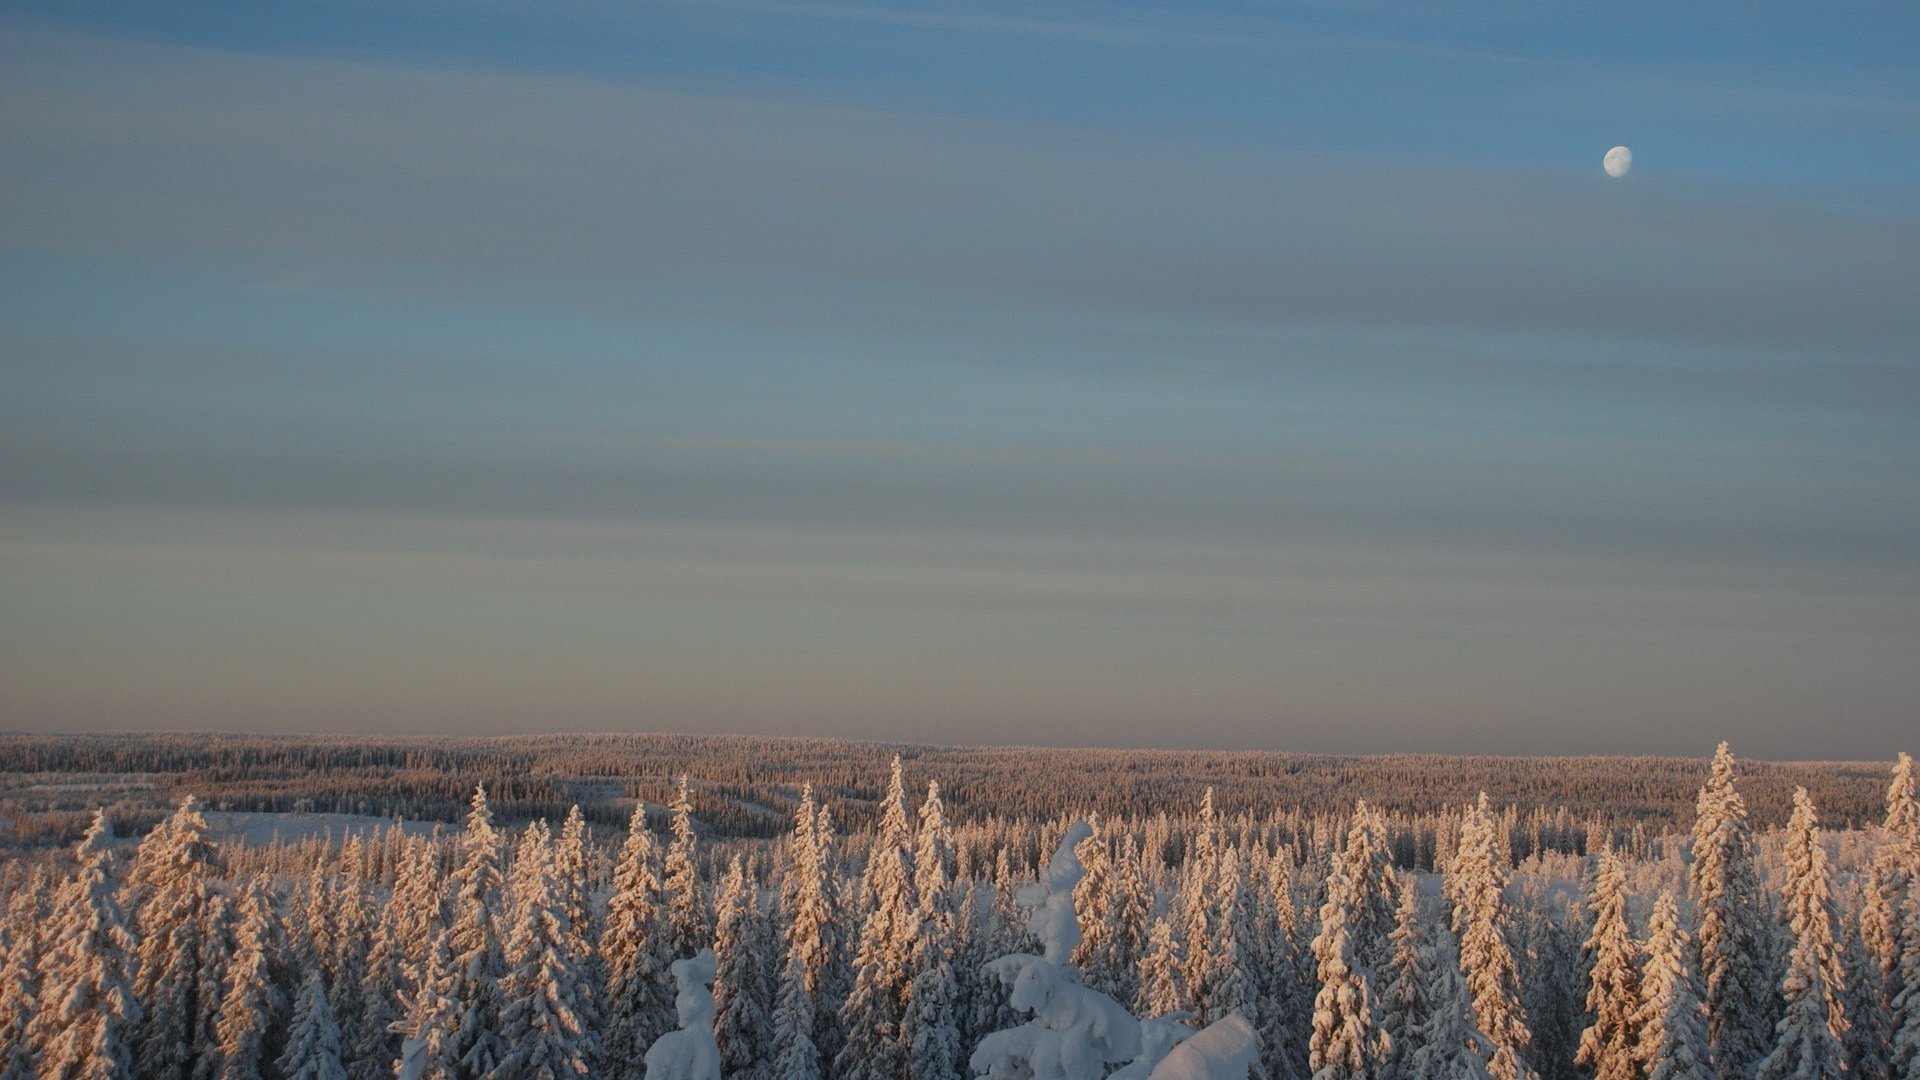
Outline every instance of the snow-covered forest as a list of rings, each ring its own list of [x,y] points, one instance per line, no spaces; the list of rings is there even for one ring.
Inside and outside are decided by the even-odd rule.
[[[0,1079],[142,1077],[156,1080],[646,1078],[910,1080],[1132,1077],[1672,1078],[1920,1077],[1920,816],[1910,758],[1876,769],[1739,763],[1723,745],[1711,762],[1613,761],[1566,759],[1338,759],[1105,752],[910,752],[889,761],[801,742],[793,754],[714,755],[698,742],[623,765],[600,744],[570,770],[525,767],[567,753],[561,740],[487,758],[486,745],[353,746],[349,741],[35,739],[1,740]],[[460,814],[445,814],[446,783],[465,786]]]

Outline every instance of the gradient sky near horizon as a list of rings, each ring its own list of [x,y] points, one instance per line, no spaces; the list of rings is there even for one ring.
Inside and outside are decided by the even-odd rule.
[[[0,1],[0,729],[465,732],[612,730],[777,732],[915,741],[1379,751],[1705,753],[1722,737],[1751,757],[1890,758],[1920,732],[1920,21],[1905,4],[1181,3],[833,2]],[[1617,142],[1634,148],[1632,173],[1611,180],[1600,159]]]

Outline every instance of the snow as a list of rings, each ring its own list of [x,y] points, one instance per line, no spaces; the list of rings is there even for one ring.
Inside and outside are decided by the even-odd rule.
[[[693,957],[674,961],[671,970],[677,986],[676,1007],[681,1029],[662,1036],[645,1054],[646,1080],[721,1080],[720,1057],[713,1030],[716,1007],[710,988],[716,974],[716,959],[712,949],[703,949]]]
[[[326,838],[338,842],[354,834],[370,840],[378,830],[395,827],[397,820],[375,816],[329,813],[228,812],[209,811],[202,814],[208,825],[208,836],[212,840],[263,846],[278,840],[283,843],[296,843],[309,839]],[[435,822],[403,821],[397,824],[409,836],[430,836],[436,827],[446,832],[458,832],[457,827]]]
[[[1211,1025],[1174,1047],[1149,1075],[1149,1080],[1247,1080],[1258,1059],[1261,1041],[1255,1031],[1239,1014],[1233,1014]]]

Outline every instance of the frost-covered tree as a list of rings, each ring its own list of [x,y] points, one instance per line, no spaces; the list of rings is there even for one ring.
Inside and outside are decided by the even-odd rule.
[[[729,1080],[754,1080],[763,1075],[773,1050],[771,1006],[766,978],[767,959],[762,953],[765,943],[757,897],[740,856],[735,855],[723,880],[716,903],[715,951],[717,967],[713,990],[716,1008],[715,1035],[720,1052],[722,1071]]]
[[[1579,908],[1557,889],[1546,888],[1538,877],[1523,885],[1514,908],[1511,940],[1520,975],[1521,1000],[1529,1026],[1528,1064],[1546,1080],[1566,1080],[1577,1074],[1574,1062],[1582,1033],[1589,1021],[1584,1002],[1590,990],[1589,963],[1581,945],[1589,935]]]
[[[672,838],[664,863],[665,876],[663,886],[667,910],[667,921],[674,957],[690,957],[712,944],[711,914],[703,894],[698,875],[697,836],[693,821],[689,777],[683,773],[680,779],[671,819]]]
[[[1220,861],[1225,841],[1214,803],[1214,790],[1206,788],[1194,829],[1177,900],[1181,931],[1185,999],[1195,1016],[1209,1013],[1212,988],[1223,969],[1217,893]]]
[[[1521,1080],[1532,1076],[1524,1061],[1530,1039],[1520,999],[1516,967],[1506,933],[1509,916],[1504,897],[1508,877],[1498,821],[1492,813],[1484,791],[1463,817],[1458,847],[1445,875],[1445,887],[1453,906],[1452,925],[1459,942],[1459,964],[1473,1001],[1473,1014],[1482,1033],[1489,1039],[1488,1069],[1497,1080]]]
[[[1421,963],[1430,980],[1423,994],[1430,1006],[1425,1018],[1410,1028],[1408,1040],[1412,1043],[1404,1073],[1383,1074],[1407,1080],[1491,1080],[1487,1057],[1491,1042],[1475,1025],[1471,992],[1462,976],[1460,966],[1444,930],[1437,929]]]
[[[457,1063],[452,1051],[452,1039],[460,1019],[458,1003],[453,997],[453,960],[449,947],[449,932],[443,928],[434,931],[403,1003],[403,1017],[394,1025],[400,1041],[398,1055],[392,1065],[396,1080],[455,1080]]]
[[[368,966],[373,936],[368,897],[362,883],[347,872],[332,878],[332,958],[326,969],[332,973],[327,986],[329,1007],[339,1029],[344,1062],[349,1062],[349,1080],[379,1080],[386,1072],[381,1066],[390,1059],[384,1038],[384,1026],[391,1022],[390,1011],[381,1007],[389,988],[370,983]],[[356,835],[343,851],[342,866],[351,867],[359,860],[360,842]],[[380,1030],[369,1030],[368,1022],[380,1024]]]
[[[1227,849],[1220,857],[1217,870],[1216,907],[1213,919],[1217,937],[1215,965],[1210,974],[1206,1009],[1196,1018],[1202,1028],[1237,1013],[1253,1024],[1258,1021],[1257,1002],[1262,965],[1254,924],[1253,900],[1244,861],[1238,849]]]
[[[1136,1007],[1141,1016],[1151,1018],[1165,1017],[1186,1010],[1183,974],[1183,962],[1171,919],[1163,916],[1153,920],[1146,951],[1140,962],[1137,990]]]
[[[218,1010],[217,1028],[218,1080],[262,1080],[274,1058],[274,1039],[287,1020],[288,1001],[274,978],[275,958],[284,941],[267,882],[259,877],[249,883],[241,897],[235,952],[226,972],[224,994]]]
[[[1823,1080],[1844,1075],[1846,1068],[1844,1038],[1848,1027],[1840,999],[1844,976],[1834,938],[1833,913],[1825,849],[1820,845],[1814,807],[1804,788],[1796,789],[1794,811],[1788,825],[1784,857],[1786,869],[1785,906],[1793,941],[1782,989],[1786,1009],[1776,1028],[1775,1050],[1759,1065],[1759,1080]]]
[[[496,915],[502,902],[501,841],[493,827],[484,787],[476,787],[465,828],[460,838],[461,864],[453,874],[453,914],[448,937],[453,969],[448,993],[455,1003],[457,1020],[448,1040],[447,1050],[455,1080],[490,1080],[508,1050],[501,1037],[502,985],[506,975],[506,964]]]
[[[1892,1062],[1897,1074],[1909,1077],[1920,1075],[1920,872],[1910,877],[1899,912],[1902,949],[1896,968],[1900,988],[1896,993],[1892,1004],[1894,1033]]]
[[[1071,961],[1081,973],[1085,984],[1117,998],[1124,981],[1119,974],[1120,959],[1118,938],[1122,931],[1117,920],[1117,898],[1109,844],[1096,815],[1088,820],[1093,831],[1076,852],[1086,872],[1076,889],[1074,900],[1080,923],[1080,942]]]
[[[1860,930],[1860,909],[1837,912],[1838,948],[1845,977],[1841,998],[1849,1029],[1846,1034],[1847,1070],[1850,1080],[1895,1080],[1892,1065],[1894,1031],[1890,1007],[1879,967]],[[1869,882],[1865,891],[1870,894],[1873,888]]]
[[[340,1034],[329,1007],[322,975],[316,970],[308,974],[297,1002],[286,1048],[278,1063],[279,1075],[285,1080],[346,1080],[346,1073],[341,1060]]]
[[[948,895],[950,866],[954,848],[937,782],[931,782],[920,810],[920,825],[914,855],[917,930],[911,960],[912,973],[902,1031],[908,1058],[908,1075],[915,1080],[959,1080],[962,1054],[958,1012],[960,989],[954,970],[954,912]]]
[[[864,883],[866,911],[854,963],[854,985],[842,1010],[847,1038],[836,1059],[836,1075],[846,1080],[895,1080],[906,1072],[906,1046],[902,1030],[912,974],[911,962],[918,929],[914,918],[919,905],[914,889],[914,870],[900,759],[895,756],[878,834],[870,853]]]
[[[192,796],[185,797],[163,827],[155,830],[142,844],[141,861],[147,866],[146,897],[136,921],[139,941],[134,989],[144,1014],[137,1036],[137,1053],[142,1075],[157,1080],[189,1080],[200,1055],[204,1003],[218,998],[203,985],[220,974],[207,968],[213,959],[207,941],[210,901],[208,865],[214,856],[207,825]]]
[[[1706,1014],[1693,964],[1693,941],[1672,892],[1663,890],[1654,905],[1641,983],[1642,1001],[1638,1018],[1637,1049],[1644,1075],[1650,1080],[1710,1080],[1712,1075],[1706,1029]]]
[[[824,808],[816,809],[811,785],[806,785],[795,813],[795,827],[786,844],[787,872],[782,884],[785,955],[775,1007],[775,1058],[778,1076],[806,1078],[822,1075],[834,1045],[835,969],[839,947],[838,914],[832,876],[832,827]]]
[[[585,966],[591,963],[595,950],[592,896],[593,885],[589,857],[588,826],[580,805],[571,806],[555,849],[554,866],[558,899],[569,928],[569,945],[577,963]]]
[[[39,1075],[50,1080],[123,1080],[134,1075],[131,1036],[142,1012],[132,988],[136,944],[119,903],[110,867],[110,831],[103,812],[98,812],[77,849],[78,872],[61,889],[54,905],[54,919],[43,969],[40,1004],[32,1019],[30,1038],[39,1057]]]
[[[1413,1045],[1412,1032],[1425,1023],[1432,1007],[1426,996],[1432,976],[1423,965],[1423,955],[1430,949],[1426,922],[1421,912],[1418,889],[1409,875],[1400,884],[1395,928],[1389,938],[1392,950],[1381,997],[1382,1028],[1386,1035],[1389,1049],[1384,1075],[1401,1076],[1410,1070]]]
[[[1349,876],[1349,864],[1337,861],[1327,882],[1327,897],[1321,908],[1319,930],[1313,941],[1319,985],[1314,1007],[1309,1063],[1315,1080],[1363,1080],[1380,1075],[1391,1049],[1384,1031],[1370,973],[1360,957],[1350,926],[1366,902],[1356,882]]]
[[[1589,1068],[1596,1080],[1635,1080],[1639,1075],[1638,1016],[1641,1011],[1638,944],[1634,939],[1628,918],[1625,867],[1611,847],[1601,850],[1588,900],[1592,929],[1584,947],[1590,969],[1590,983],[1585,1005],[1592,1021],[1580,1036],[1576,1062]]]
[[[1852,1073],[1870,1079],[1893,1074],[1894,1043],[1897,1034],[1896,1001],[1904,988],[1900,958],[1910,942],[1903,940],[1901,909],[1911,880],[1920,866],[1920,802],[1916,802],[1913,763],[1909,754],[1899,754],[1885,799],[1885,813],[1870,876],[1864,888],[1858,915],[1858,949],[1861,955],[1850,962],[1850,977],[1855,985],[1849,1001],[1849,1016],[1853,1026],[1850,1051]]]
[[[1262,1062],[1269,1080],[1296,1080],[1307,1073],[1313,996],[1311,980],[1302,976],[1302,967],[1312,957],[1299,935],[1293,892],[1293,857],[1291,849],[1283,849],[1266,862],[1265,887],[1257,891],[1259,945],[1263,952],[1259,996],[1261,1015],[1258,1030],[1262,1045]]]
[[[1708,1035],[1715,1072],[1723,1080],[1744,1080],[1752,1076],[1771,1044],[1772,1002],[1767,937],[1762,923],[1766,910],[1754,862],[1753,844],[1745,803],[1735,785],[1733,758],[1725,742],[1717,747],[1709,778],[1697,797],[1689,889],[1699,923],[1700,972],[1708,1018]]]
[[[628,833],[617,858],[600,953],[608,985],[604,999],[606,1071],[609,1080],[640,1080],[645,1050],[673,1026],[672,943],[665,915],[658,857],[642,804],[636,804],[629,821]]]
[[[1111,862],[1107,909],[1108,928],[1104,932],[1104,974],[1088,974],[1088,984],[1123,1002],[1133,1001],[1136,993],[1139,964],[1146,951],[1152,917],[1153,895],[1145,880],[1141,854],[1137,842],[1130,834],[1123,840]],[[1101,985],[1103,981],[1111,984],[1110,990]]]
[[[1361,961],[1371,975],[1377,978],[1386,970],[1392,950],[1390,938],[1396,922],[1396,889],[1384,814],[1361,799],[1356,804],[1340,859],[1354,893],[1349,929]]]
[[[591,1075],[591,1062],[597,1055],[597,1034],[589,1026],[583,1003],[588,997],[585,974],[576,961],[550,835],[542,821],[527,829],[516,852],[512,874],[512,928],[505,947],[507,974],[500,1024],[505,1051],[494,1074],[495,1080],[577,1080]]]
[[[39,905],[36,892],[23,889],[13,897],[0,917],[0,1080],[34,1080],[37,1058],[30,1036],[39,996],[38,977],[40,958]]]

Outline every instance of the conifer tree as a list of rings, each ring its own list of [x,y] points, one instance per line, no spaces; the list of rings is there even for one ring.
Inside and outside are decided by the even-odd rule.
[[[227,968],[237,947],[232,902],[224,893],[210,890],[200,937],[201,943],[200,970],[196,988],[193,1079],[198,1080],[215,1080],[221,1070],[221,1056],[216,1027],[224,990]]]
[[[297,1003],[286,1049],[278,1064],[281,1080],[347,1080],[341,1060],[340,1034],[331,1013],[321,973],[314,971],[308,974]]]
[[[454,907],[449,940],[453,963],[449,994],[455,1003],[457,1019],[446,1049],[455,1080],[490,1080],[508,1050],[501,1037],[502,983],[507,972],[496,914],[502,899],[501,848],[483,786],[476,788],[460,844],[462,863],[453,875]]]
[[[1851,914],[1837,914],[1836,925],[1839,935],[1838,949],[1845,980],[1840,997],[1848,1024],[1846,1036],[1847,1070],[1850,1080],[1896,1080],[1892,1071],[1893,1031],[1891,1011],[1879,966],[1860,931],[1859,920],[1861,914],[1856,907]],[[1869,897],[1874,891],[1870,881],[1863,891]]]
[[[1773,1052],[1762,1062],[1758,1072],[1759,1080],[1828,1080],[1846,1073],[1844,1039],[1848,1026],[1839,996],[1845,981],[1833,935],[1833,915],[1825,851],[1819,842],[1815,809],[1804,788],[1798,788],[1794,797],[1794,811],[1788,825],[1784,859],[1786,866],[1785,905],[1793,942],[1782,988],[1786,1009],[1776,1029],[1777,1040]]]
[[[119,904],[110,868],[110,831],[103,812],[98,812],[77,849],[78,871],[62,888],[54,906],[56,920],[45,960],[40,1002],[29,1035],[39,1058],[40,1075],[51,1080],[123,1080],[134,1075],[131,1039],[142,1012],[132,987],[136,944]]]
[[[1259,894],[1261,941],[1265,954],[1260,993],[1263,1013],[1258,1030],[1262,1044],[1262,1058],[1269,1080],[1296,1080],[1307,1073],[1313,1000],[1309,980],[1302,978],[1302,966],[1312,957],[1300,938],[1293,894],[1292,850],[1284,848],[1266,863],[1266,884]]]
[[[597,1033],[588,1028],[582,1005],[586,997],[585,978],[575,958],[550,835],[543,821],[536,821],[524,834],[513,864],[512,928],[506,944],[507,975],[501,1019],[501,1039],[506,1048],[494,1076],[495,1080],[580,1080],[591,1075],[590,1061],[597,1056]]]
[[[1431,1006],[1424,1020],[1410,1028],[1411,1048],[1405,1074],[1406,1080],[1488,1080],[1492,1077],[1487,1058],[1492,1041],[1475,1026],[1472,994],[1464,979],[1455,952],[1445,940],[1435,940],[1429,947],[1429,954],[1422,962],[1430,980],[1424,995]],[[1435,938],[1444,939],[1446,931],[1437,929]]]
[[[1644,1075],[1650,1080],[1708,1080],[1712,1077],[1705,1023],[1706,1015],[1692,963],[1693,943],[1672,892],[1661,891],[1651,917],[1643,978],[1637,1049]]]
[[[443,927],[434,930],[403,1003],[403,1016],[395,1025],[395,1034],[399,1036],[399,1048],[392,1067],[396,1080],[456,1080],[456,1064],[451,1041],[460,1019],[457,1001],[452,997],[453,959],[449,950],[449,931]]]
[[[1765,907],[1753,858],[1753,844],[1744,801],[1736,789],[1731,751],[1724,741],[1716,750],[1710,776],[1697,797],[1689,889],[1699,922],[1700,973],[1708,1017],[1708,1035],[1713,1065],[1720,1080],[1748,1080],[1771,1045],[1772,996],[1766,988],[1770,965],[1762,920]]]
[[[721,1065],[727,1080],[758,1080],[772,1052],[771,1009],[764,974],[765,962],[760,952],[763,944],[758,903],[741,856],[735,855],[723,880],[716,904],[715,952],[717,965],[713,991],[716,1006],[715,1035],[721,1057]]]
[[[643,1080],[644,1051],[676,1024],[670,966],[673,958],[671,937],[666,921],[659,867],[653,838],[646,821],[644,804],[636,803],[615,867],[613,887],[600,953],[606,970],[607,990],[604,1000],[606,1072],[609,1080]]]
[[[220,1080],[261,1080],[274,1058],[272,1040],[287,1020],[288,1001],[273,977],[274,959],[281,937],[271,895],[264,880],[256,877],[241,896],[235,955],[228,967],[216,1028]]]
[[[1229,849],[1220,856],[1214,920],[1218,928],[1214,965],[1209,974],[1208,1007],[1198,1018],[1203,1027],[1235,1014],[1243,1016],[1251,1024],[1258,1023],[1257,1006],[1259,980],[1264,973],[1252,919],[1252,896],[1246,873],[1246,864],[1238,849]]]
[[[1902,950],[1896,969],[1899,987],[1892,1004],[1894,1034],[1892,1064],[1897,1075],[1912,1077],[1920,1074],[1920,872],[1910,876],[1899,913]]]
[[[1186,1009],[1182,959],[1170,917],[1163,916],[1153,920],[1147,949],[1141,960],[1138,982],[1136,1011],[1144,1018],[1163,1018]]]
[[[812,789],[807,785],[795,813],[795,826],[787,841],[787,871],[782,885],[785,959],[781,966],[775,1016],[775,1050],[780,1076],[819,1076],[836,1048],[837,972],[840,951],[838,917],[832,878],[832,824],[824,807],[816,809]]]
[[[915,1080],[959,1080],[962,1051],[957,1010],[961,993],[953,968],[953,910],[948,898],[949,870],[954,848],[937,782],[930,782],[920,813],[920,827],[914,854],[915,890],[918,902],[907,1008],[903,1019],[902,1038],[907,1047],[908,1075]]]
[[[1852,977],[1859,984],[1848,1005],[1853,1025],[1853,1072],[1873,1078],[1893,1071],[1893,1041],[1897,1033],[1896,1000],[1904,987],[1900,959],[1910,942],[1903,937],[1901,911],[1909,884],[1920,865],[1920,802],[1916,802],[1913,764],[1910,755],[1899,754],[1885,799],[1886,812],[1859,912],[1859,942],[1866,964],[1856,964]]]
[[[1386,1035],[1389,1049],[1384,1076],[1405,1075],[1411,1067],[1414,1029],[1426,1023],[1431,1004],[1426,997],[1432,977],[1423,965],[1423,951],[1429,947],[1417,887],[1408,876],[1400,884],[1395,927],[1389,939],[1392,951],[1382,993],[1382,1028]]]
[[[40,946],[38,927],[39,914],[34,892],[23,890],[13,897],[0,920],[0,1080],[34,1080],[37,1058],[29,1033],[33,1025],[39,994],[38,979]]]
[[[1357,884],[1349,875],[1349,865],[1337,861],[1327,883],[1327,897],[1321,909],[1319,930],[1313,942],[1320,991],[1315,1000],[1309,1062],[1315,1080],[1367,1080],[1382,1073],[1389,1051],[1370,975],[1358,953],[1349,923],[1365,905]]]
[[[1585,1008],[1593,1020],[1580,1037],[1576,1062],[1589,1068],[1596,1080],[1636,1080],[1639,1074],[1638,1029],[1637,1017],[1641,1013],[1638,946],[1633,937],[1628,918],[1624,865],[1610,847],[1601,850],[1588,902],[1593,926],[1585,947],[1591,974]]]
[[[843,1080],[895,1080],[905,1073],[907,1048],[902,1034],[912,972],[911,960],[918,929],[914,918],[918,907],[900,761],[896,755],[880,825],[867,865],[864,892],[866,911],[854,963],[854,985],[842,1009],[847,1038],[835,1061],[835,1074]]]
[[[1144,879],[1139,848],[1132,836],[1127,836],[1111,862],[1107,925],[1102,934],[1106,954],[1102,973],[1089,978],[1088,985],[1122,1002],[1132,1002],[1136,993],[1139,963],[1146,950],[1152,914],[1153,897]]]
[[[1182,876],[1178,903],[1183,950],[1184,999],[1196,1017],[1208,1014],[1211,986],[1221,965],[1218,946],[1217,903],[1216,889],[1224,840],[1214,805],[1214,791],[1210,786],[1205,791]]]
[[[207,867],[213,855],[205,821],[191,796],[185,797],[167,823],[143,842],[142,860],[148,865],[147,894],[137,925],[139,941],[134,989],[145,1014],[137,1035],[137,1052],[142,1074],[155,1080],[190,1080],[200,1049],[203,1004],[218,995],[207,994],[202,983],[219,975],[204,968],[211,959],[207,941],[210,897]],[[148,845],[154,845],[150,858],[145,851]]]
[[[1496,1080],[1524,1080],[1532,1075],[1524,1062],[1530,1039],[1520,1001],[1514,959],[1506,937],[1508,913],[1503,894],[1508,878],[1497,824],[1484,791],[1463,817],[1459,846],[1445,876],[1445,886],[1453,905],[1452,926],[1459,940],[1459,966],[1473,1000],[1473,1014],[1480,1030],[1489,1040],[1488,1068]]]
[[[356,835],[343,850],[342,873],[331,879],[332,958],[326,969],[332,973],[327,984],[329,1009],[339,1029],[343,1062],[349,1062],[349,1080],[381,1080],[390,1059],[384,1045],[384,1027],[392,1018],[384,1015],[370,1018],[381,1024],[381,1031],[368,1030],[369,1012],[384,1014],[378,1003],[388,988],[370,985],[368,963],[372,941],[368,903],[363,885],[350,871],[359,860],[361,846]]]
[[[667,919],[674,958],[688,958],[709,947],[712,940],[711,917],[699,883],[697,856],[697,835],[694,829],[688,776],[683,774],[680,779],[671,822],[672,840],[666,856],[664,889],[667,907]]]
[[[1074,890],[1074,906],[1080,929],[1080,943],[1075,947],[1071,962],[1080,972],[1084,985],[1120,999],[1125,981],[1121,974],[1120,937],[1122,930],[1118,917],[1118,885],[1109,842],[1097,814],[1088,819],[1093,832],[1075,850],[1085,872]]]

